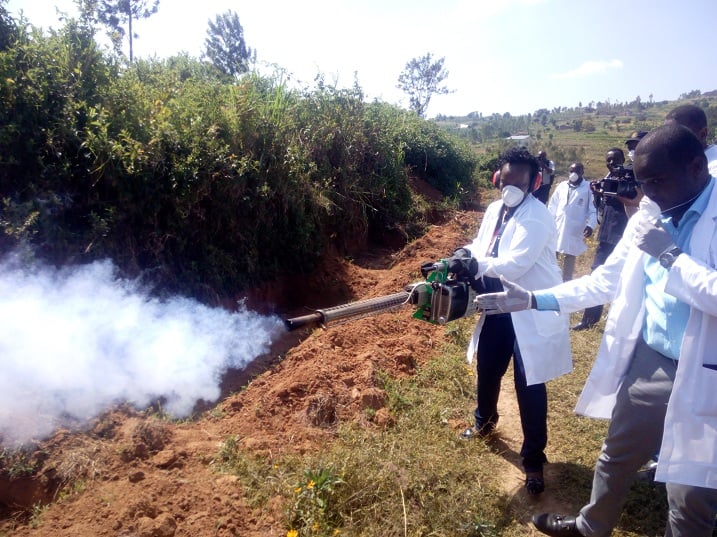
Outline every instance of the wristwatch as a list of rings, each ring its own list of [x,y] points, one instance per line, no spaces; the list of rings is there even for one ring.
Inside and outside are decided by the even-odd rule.
[[[659,261],[661,265],[665,268],[669,270],[678,256],[683,252],[679,247],[675,246],[664,252],[659,256]]]

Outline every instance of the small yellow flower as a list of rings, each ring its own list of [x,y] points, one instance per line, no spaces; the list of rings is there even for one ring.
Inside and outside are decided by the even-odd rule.
[[[298,537],[298,531],[293,529],[292,529],[287,532],[286,537]]]
[[[312,526],[312,530],[313,532],[317,532],[319,530],[319,526],[320,527],[318,522],[315,522]]]
[[[340,530],[339,529],[335,529],[333,532],[334,537],[335,536],[340,534]]]
[[[302,489],[302,487],[297,487],[294,489],[294,493],[297,494],[301,493]]]
[[[308,490],[309,489],[313,489],[315,485],[315,482],[312,480],[310,480],[307,485]]]

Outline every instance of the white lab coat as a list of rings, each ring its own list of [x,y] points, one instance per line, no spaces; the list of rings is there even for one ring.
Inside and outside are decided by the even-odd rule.
[[[557,185],[548,203],[548,208],[555,220],[557,231],[557,241],[556,252],[577,256],[585,252],[587,248],[583,234],[585,227],[589,226],[594,231],[597,227],[597,213],[590,188],[589,182],[583,179],[577,186],[572,186],[569,181],[563,181]]]
[[[708,170],[713,177],[717,177],[717,145],[712,144],[705,149],[705,154],[708,160]]]
[[[662,443],[656,476],[656,480],[717,489],[717,370],[703,367],[703,363],[717,363],[717,185],[714,185],[707,209],[696,223],[690,242],[690,255],[683,254],[677,258],[668,275],[665,292],[690,305],[690,314],[683,339],[675,381],[667,409]],[[616,394],[623,379],[642,329],[644,317],[644,260],[646,255],[633,244],[634,225],[641,216],[641,210],[629,222],[622,239],[604,265],[596,269],[592,275],[573,280],[551,289],[564,312],[576,311],[587,306],[612,301],[596,361],[576,406],[576,413],[592,417],[609,418],[615,403]]]
[[[506,225],[498,249],[498,258],[487,257],[496,225],[503,205],[501,200],[492,203],[486,210],[478,234],[472,243],[466,246],[479,261],[485,275],[493,277],[503,276],[529,290],[541,289],[552,286],[561,281],[561,273],[555,257],[556,232],[553,218],[543,203],[529,194]],[[526,310],[511,314],[517,341],[521,351],[528,385],[546,382],[572,370],[569,333],[569,318],[567,314],[546,311]],[[481,315],[468,348],[467,356],[470,362],[475,354],[484,319]]]

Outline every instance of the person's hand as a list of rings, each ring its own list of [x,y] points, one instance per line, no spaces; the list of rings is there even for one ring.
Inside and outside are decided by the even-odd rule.
[[[460,277],[467,275],[471,277],[475,277],[479,270],[477,259],[472,258],[470,250],[463,248],[459,248],[453,252],[453,255],[446,260],[448,272],[453,273]]]
[[[583,237],[585,238],[589,238],[591,237],[593,233],[593,229],[589,226],[586,226],[583,231]]]
[[[657,259],[663,253],[676,246],[671,235],[663,228],[659,221],[651,218],[642,218],[635,227],[634,240],[637,247],[651,256]]]
[[[642,198],[644,195],[641,189],[637,187],[635,197],[631,198],[624,197],[620,196],[615,196],[624,206],[629,207],[638,207]]]
[[[477,296],[475,300],[479,309],[481,309],[488,315],[513,312],[531,309],[532,305],[532,294],[517,284],[509,281],[505,279],[501,276],[500,280],[505,290],[504,292],[483,294]]]

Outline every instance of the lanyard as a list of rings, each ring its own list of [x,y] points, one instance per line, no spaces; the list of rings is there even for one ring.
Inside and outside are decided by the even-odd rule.
[[[500,241],[500,239],[508,222],[512,216],[515,208],[507,208],[504,204],[503,206],[498,221],[485,256],[492,257],[497,257],[498,248]]]

